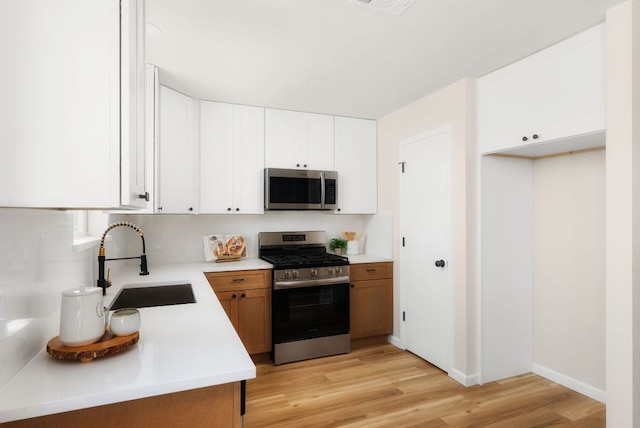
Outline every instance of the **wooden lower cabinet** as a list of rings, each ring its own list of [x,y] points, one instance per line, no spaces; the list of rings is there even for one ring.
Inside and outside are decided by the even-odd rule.
[[[171,428],[176,427],[241,427],[241,391],[240,382],[226,384],[179,392],[72,411],[2,424],[3,428],[35,428],[39,427],[60,428],[91,426],[110,428],[145,427]]]
[[[352,339],[356,339],[393,333],[393,262],[384,262],[382,263],[366,263],[350,265],[350,333]]]
[[[272,344],[271,335],[271,270],[249,270],[247,271],[221,272],[211,272],[205,274],[208,280],[249,354],[263,353],[271,351]]]

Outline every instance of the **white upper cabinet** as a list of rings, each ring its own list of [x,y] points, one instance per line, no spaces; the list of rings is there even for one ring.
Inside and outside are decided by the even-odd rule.
[[[263,214],[264,160],[264,108],[205,101],[200,101],[200,212],[216,214]]]
[[[176,91],[161,85],[160,89],[159,128],[159,135],[156,141],[157,146],[158,186],[156,201],[156,212],[167,214],[187,214],[198,213],[198,179],[197,142],[195,133],[197,124],[195,120],[196,116],[197,101]]]
[[[334,170],[334,116],[282,110],[266,109],[265,116],[265,166],[272,168],[323,170]]]
[[[336,212],[343,214],[375,214],[377,210],[377,133],[375,121],[342,117],[335,117],[335,167],[338,172],[338,208]]]
[[[5,18],[0,30],[0,49],[4,66],[0,68],[0,130],[3,143],[0,147],[0,207],[101,208],[146,207],[144,195],[148,190],[145,183],[144,128],[144,18],[143,1],[129,0],[68,0],[63,4],[46,0],[4,2],[2,13]]]
[[[480,153],[491,153],[603,131],[605,127],[604,82],[604,24],[601,24],[527,58],[483,77],[478,82],[478,133]],[[563,151],[560,144],[557,152]]]

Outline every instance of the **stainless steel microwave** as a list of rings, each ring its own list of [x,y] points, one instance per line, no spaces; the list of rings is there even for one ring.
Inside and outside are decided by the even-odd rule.
[[[264,173],[265,179],[264,192],[264,206],[266,210],[331,210],[337,208],[337,172],[333,171],[301,170],[266,168]]]

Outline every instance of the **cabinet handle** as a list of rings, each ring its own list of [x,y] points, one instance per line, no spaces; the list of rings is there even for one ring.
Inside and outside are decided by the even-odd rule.
[[[236,294],[233,294],[232,297],[232,299],[235,299],[237,297]]]
[[[245,298],[246,296],[245,292],[244,294],[243,292],[241,295],[242,298]]]
[[[336,210],[339,212],[342,210],[339,208]]]
[[[157,209],[158,211],[162,211],[163,209],[162,205],[161,207],[160,205]]]
[[[148,202],[149,200],[149,194],[150,193],[146,192],[143,194],[139,194],[138,197],[139,199],[143,199]]]
[[[303,167],[306,168],[307,168],[307,164],[304,164]]]
[[[533,139],[537,139],[540,137],[536,134],[533,134]]]
[[[194,208],[190,207],[189,206],[188,211],[192,212],[194,210],[192,209]]]
[[[236,283],[244,281],[244,278],[235,278],[231,281],[235,283]]]
[[[524,136],[522,137],[522,141],[526,142],[527,140],[528,142],[528,137]]]
[[[238,208],[236,208],[235,211],[238,212],[241,210]]]
[[[350,285],[351,288],[355,288],[355,286],[352,282]]]
[[[299,162],[297,165],[296,163],[296,167],[300,167],[300,166]]]

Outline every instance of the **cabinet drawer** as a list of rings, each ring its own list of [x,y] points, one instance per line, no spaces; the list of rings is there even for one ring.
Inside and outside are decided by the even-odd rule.
[[[390,278],[392,277],[392,262],[384,262],[380,263],[366,263],[350,265],[350,280],[353,281]]]
[[[215,291],[242,290],[265,288],[271,288],[271,270],[253,270],[250,271],[216,272],[205,273],[207,279],[212,287]]]

